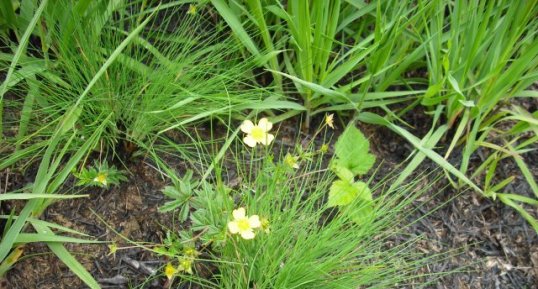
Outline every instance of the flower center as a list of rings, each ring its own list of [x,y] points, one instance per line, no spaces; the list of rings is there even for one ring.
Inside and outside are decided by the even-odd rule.
[[[257,141],[262,141],[265,137],[265,133],[263,129],[257,126],[256,126],[252,128],[251,133],[252,138],[253,138]]]
[[[105,184],[106,182],[106,174],[102,173],[99,173],[95,179],[95,181],[100,182],[98,183]]]
[[[250,229],[250,224],[248,220],[248,219],[245,218],[237,221],[237,225],[240,230],[241,231],[245,231]]]

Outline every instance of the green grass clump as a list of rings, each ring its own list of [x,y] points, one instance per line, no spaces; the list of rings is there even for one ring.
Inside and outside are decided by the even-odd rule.
[[[177,3],[147,8],[145,2],[128,3],[103,1],[61,1],[51,5],[45,0],[34,6],[26,6],[25,11],[35,12],[18,43],[7,37],[1,39],[6,45],[0,55],[0,61],[6,72],[6,79],[0,88],[0,139],[1,145],[0,170],[19,163],[18,169],[23,170],[36,160],[40,162],[35,181],[28,189],[30,194],[6,195],[18,199],[29,199],[20,212],[11,212],[0,245],[0,275],[4,275],[23,253],[26,242],[43,241],[78,276],[91,288],[100,288],[92,277],[63,246],[64,242],[89,242],[81,239],[71,239],[55,235],[51,229],[59,226],[31,221],[43,213],[69,176],[85,165],[91,153],[97,149],[103,155],[114,154],[118,144],[133,144],[144,148],[149,147],[167,132],[233,112],[237,113],[256,105],[265,97],[260,90],[251,88],[250,62],[237,59],[236,45],[219,36],[210,25],[194,15],[187,15]],[[26,230],[32,226],[36,231],[34,238],[24,239]],[[182,21],[172,22],[179,16]],[[97,175],[96,180],[105,185]]]
[[[290,92],[282,80],[283,76],[291,80],[294,86],[292,91],[300,94],[307,113],[306,121],[307,126],[312,115],[329,110],[341,111],[345,110],[358,111],[366,108],[381,107],[414,99],[421,91],[416,91],[408,85],[416,82],[412,79],[406,79],[403,74],[413,68],[424,54],[423,46],[416,37],[424,30],[424,24],[421,20],[422,15],[431,5],[420,7],[404,1],[343,1],[339,0],[319,1],[298,0],[284,4],[280,1],[272,0],[238,1],[212,0],[211,2],[248,52],[256,57],[267,61],[262,63],[273,75],[276,89]],[[405,91],[387,93],[388,88],[405,85]]]
[[[303,164],[304,170],[290,172],[286,164],[268,163],[262,165],[260,175],[240,191],[241,201],[235,206],[244,206],[247,210],[247,214],[255,214],[268,219],[268,234],[262,231],[252,240],[244,240],[236,236],[230,236],[220,253],[218,267],[219,273],[216,277],[220,288],[246,288],[250,287],[267,288],[389,288],[412,279],[412,273],[422,265],[418,254],[412,250],[412,242],[391,248],[386,247],[385,241],[399,231],[398,217],[403,214],[405,205],[417,196],[419,192],[412,192],[411,186],[395,191],[382,191],[381,187],[376,187],[375,194],[380,200],[376,202],[368,218],[371,222],[356,222],[348,211],[362,209],[358,199],[341,211],[330,209],[325,201],[334,176],[323,171],[315,165]]]
[[[374,184],[369,180],[364,180],[366,186],[371,186],[373,198],[367,203],[358,196],[350,198],[350,202],[336,207],[330,203],[330,191],[336,179],[341,182],[332,171],[326,168],[325,151],[310,145],[298,151],[292,151],[275,159],[270,149],[256,147],[247,151],[241,149],[232,155],[231,163],[214,172],[214,181],[194,181],[190,172],[183,178],[174,177],[174,185],[166,188],[164,192],[171,199],[163,208],[163,213],[175,209],[181,222],[188,221],[191,225],[183,230],[170,229],[166,243],[156,252],[171,258],[165,274],[172,280],[178,279],[177,287],[190,282],[198,283],[204,288],[388,288],[420,280],[425,285],[436,277],[417,274],[420,268],[435,261],[436,256],[426,256],[412,249],[419,236],[399,244],[388,245],[398,234],[406,234],[406,229],[413,221],[406,218],[416,209],[409,209],[409,205],[430,188],[417,188],[418,179],[395,189],[388,189],[391,182],[390,176]],[[239,220],[235,210],[244,210],[252,228],[253,235],[235,234],[229,224]],[[233,188],[226,186],[231,180],[227,180],[228,169],[234,172],[233,180],[239,180]],[[198,275],[208,270],[214,273],[208,278],[203,278]],[[185,264],[189,265],[190,270],[185,269]],[[338,146],[342,147],[343,139]]]
[[[94,1],[85,6],[66,0],[60,4],[48,6],[40,19],[47,24],[41,47],[32,47],[28,55],[23,55],[17,63],[13,78],[5,85],[11,93],[20,97],[5,99],[6,120],[2,124],[5,131],[18,131],[17,135],[3,139],[21,148],[26,148],[51,135],[55,124],[69,107],[75,107],[79,115],[76,126],[82,137],[87,137],[106,121],[101,139],[105,150],[114,150],[119,141],[150,146],[155,140],[169,131],[232,112],[240,116],[242,110],[250,108],[271,95],[252,87],[252,63],[238,58],[238,46],[220,33],[199,15],[189,15],[179,6],[143,8],[139,3],[108,5],[108,1]],[[4,53],[1,62],[7,65],[15,59]]]

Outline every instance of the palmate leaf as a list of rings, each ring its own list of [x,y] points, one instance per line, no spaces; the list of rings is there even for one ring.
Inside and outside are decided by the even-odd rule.
[[[355,175],[361,175],[369,171],[375,162],[375,156],[369,153],[369,143],[365,136],[354,126],[348,126],[344,132],[339,138],[335,145],[336,162],[337,166],[343,167],[349,170]]]

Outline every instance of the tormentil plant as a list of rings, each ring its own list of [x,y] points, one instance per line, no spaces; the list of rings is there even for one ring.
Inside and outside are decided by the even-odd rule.
[[[185,241],[194,241],[201,255],[207,257],[193,259],[193,274],[179,271],[181,263],[173,261],[177,266],[167,266],[166,272],[173,272],[179,287],[193,281],[205,288],[233,289],[243,288],[390,288],[423,277],[419,282],[433,281],[429,277],[417,275],[415,271],[436,259],[431,256],[426,257],[412,250],[414,240],[393,247],[386,245],[389,239],[405,232],[406,224],[404,220],[411,212],[407,206],[427,190],[427,186],[419,189],[415,186],[416,180],[395,189],[384,190],[387,180],[374,185],[368,181],[355,183],[354,177],[367,171],[373,165],[373,157],[367,154],[367,141],[354,126],[350,126],[337,143],[338,158],[334,161],[334,165],[353,171],[352,178],[345,179],[350,185],[335,193],[335,173],[322,167],[322,155],[319,148],[311,146],[304,149],[311,157],[300,159],[300,166],[291,166],[284,156],[280,156],[281,161],[275,161],[268,151],[256,150],[243,155],[248,159],[244,160],[238,155],[234,170],[240,173],[241,185],[235,189],[228,188],[217,180],[223,180],[223,175],[216,175],[216,185],[205,181],[195,189],[190,201],[193,205],[189,218],[193,226],[185,231],[169,232],[173,240],[158,250],[173,260],[183,260]],[[368,165],[358,169],[357,163],[345,163],[344,155],[357,157],[359,152]],[[200,276],[199,268],[209,268],[213,273],[209,279]],[[342,149],[342,146],[351,146],[354,139],[360,151]],[[366,190],[371,194],[370,198],[363,198]],[[361,190],[355,190],[356,184],[360,184]],[[305,155],[304,151],[292,155]],[[222,170],[216,170],[216,174],[222,174]]]
[[[73,173],[78,180],[77,185],[82,186],[96,186],[100,187],[107,188],[111,185],[118,185],[122,181],[126,181],[127,179],[125,176],[123,171],[119,170],[114,166],[109,167],[107,162],[105,161],[101,163],[96,162],[93,167],[87,168],[83,167],[79,173]]]

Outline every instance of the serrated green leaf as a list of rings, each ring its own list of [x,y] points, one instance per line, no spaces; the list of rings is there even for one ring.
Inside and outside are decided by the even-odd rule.
[[[355,175],[362,175],[369,171],[375,162],[375,156],[369,153],[369,143],[365,136],[354,126],[348,126],[344,132],[339,138],[335,145],[335,153],[337,158],[335,161],[337,165],[348,169]]]
[[[337,161],[333,161],[331,164],[331,170],[337,175],[339,179],[350,182],[352,182],[354,177],[354,173],[345,167],[340,165],[339,164]]]
[[[346,212],[350,215],[350,219],[354,221],[356,223],[360,225],[365,225],[373,220],[374,214],[373,209],[374,211],[373,202],[371,201],[361,201],[357,203],[355,208],[350,208],[350,210]]]
[[[178,191],[175,187],[171,186],[166,186],[164,187],[166,188],[162,189],[162,193],[166,196],[171,198],[175,198],[176,199],[181,197],[182,196],[181,192]]]
[[[362,182],[357,182],[353,183],[346,181],[338,180],[333,182],[330,189],[328,203],[329,207],[339,206],[343,206],[347,205],[351,203],[357,199],[361,199],[369,201],[372,200],[372,196],[371,192],[366,183]]]
[[[167,202],[162,206],[158,208],[159,212],[164,213],[164,212],[168,212],[176,209],[182,205],[183,203],[183,201],[179,200],[173,200],[175,201],[171,201]]]

